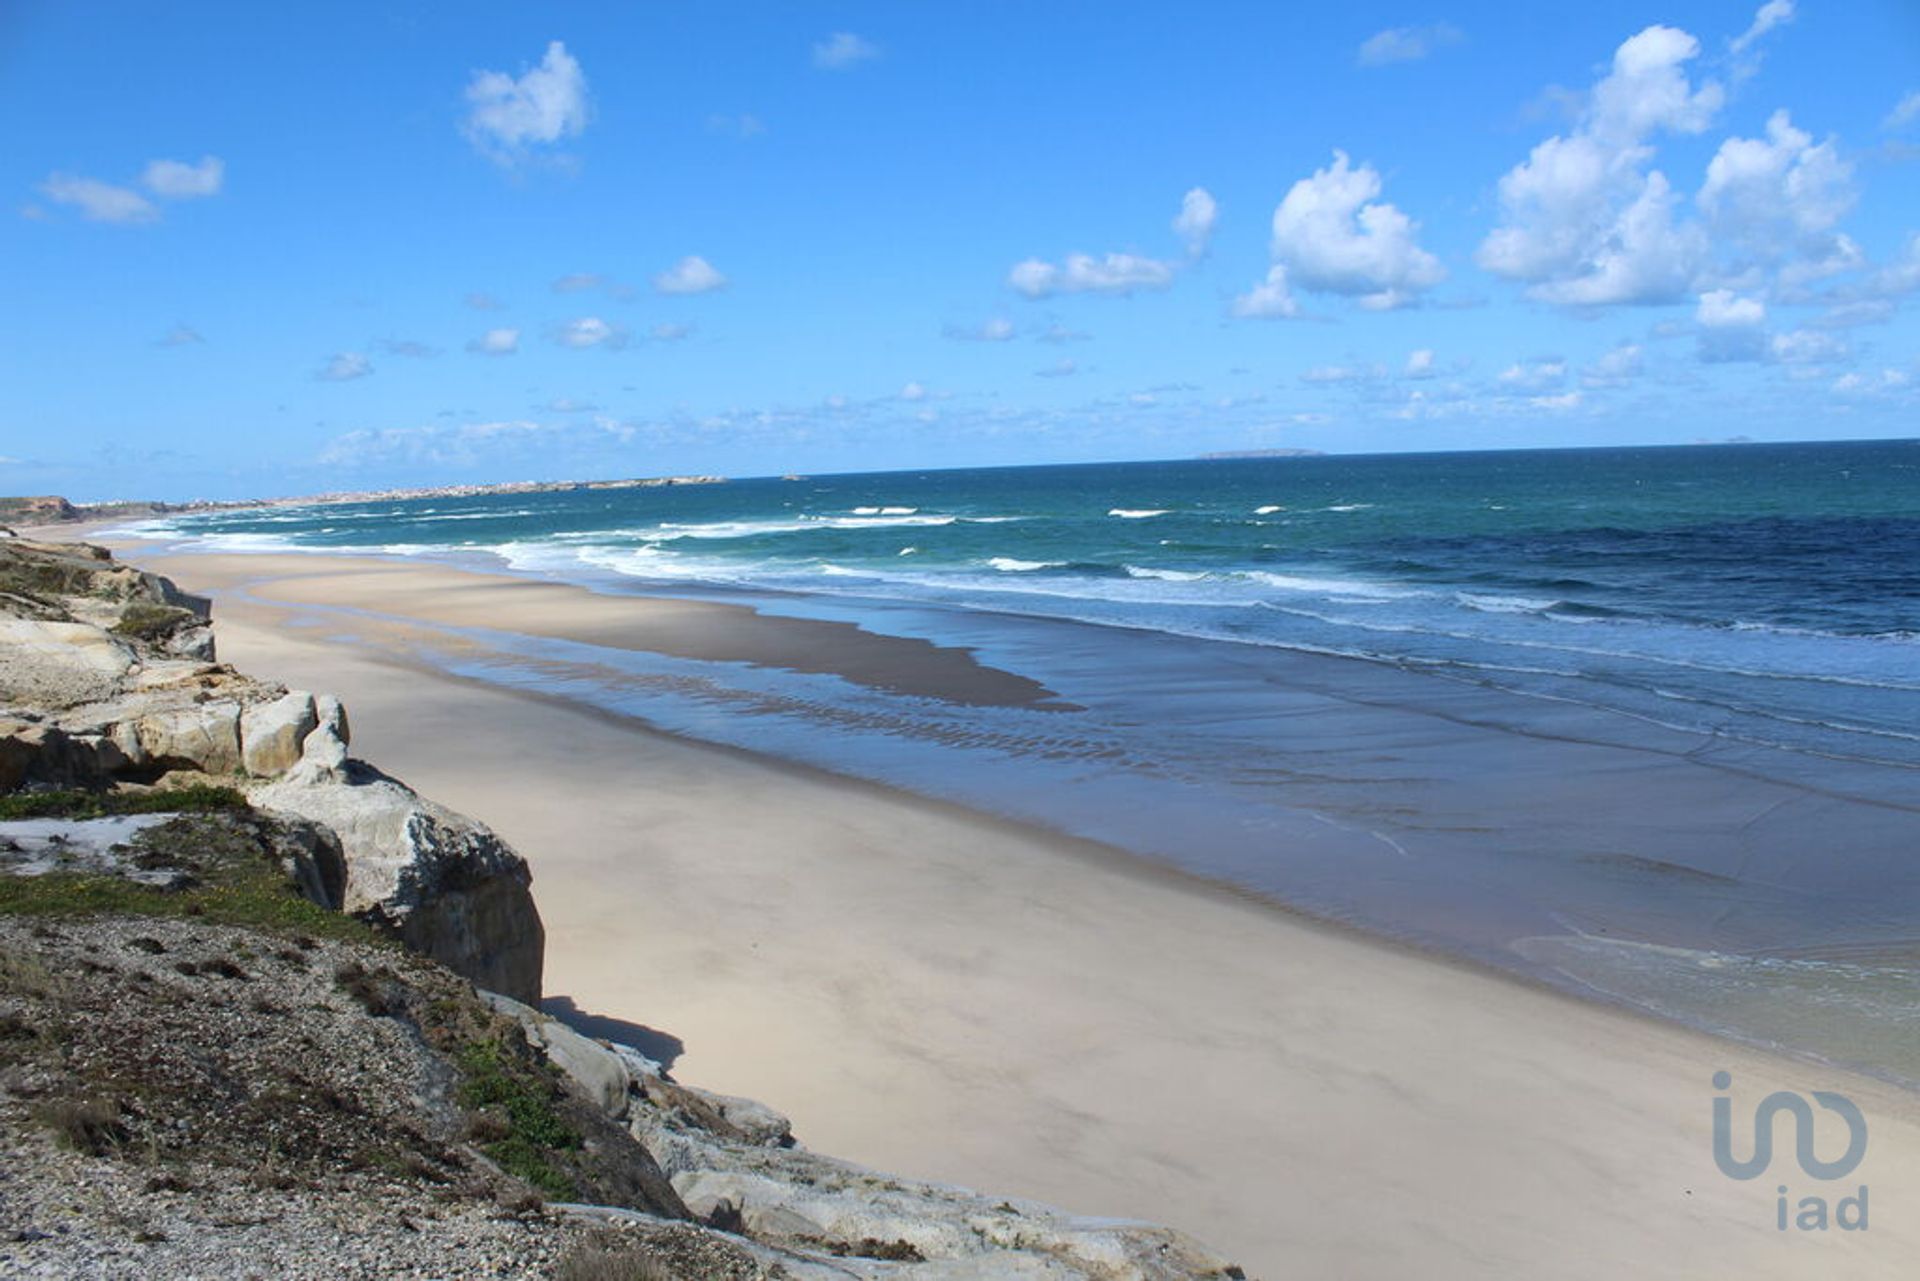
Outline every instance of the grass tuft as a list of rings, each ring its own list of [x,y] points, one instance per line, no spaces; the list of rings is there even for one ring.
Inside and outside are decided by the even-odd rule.
[[[512,1053],[498,1041],[478,1041],[462,1046],[456,1060],[463,1077],[457,1096],[461,1105],[492,1119],[469,1124],[469,1133],[497,1133],[501,1136],[481,1144],[481,1150],[500,1167],[551,1197],[564,1200],[577,1196],[575,1182],[549,1162],[551,1152],[579,1149],[582,1138],[555,1109],[557,1087],[540,1073],[538,1064]]]
[[[192,786],[143,792],[95,792],[75,790],[14,793],[0,796],[0,820],[54,818],[79,820],[126,815],[169,813],[202,813],[239,811],[247,809],[246,797],[232,787],[198,784]]]

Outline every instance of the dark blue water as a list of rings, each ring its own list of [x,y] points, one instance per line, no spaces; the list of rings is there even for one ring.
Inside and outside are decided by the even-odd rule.
[[[168,522],[230,548],[379,549],[408,554],[491,553],[513,567],[570,578],[754,587],[1050,616],[1418,665],[1633,713],[1672,726],[1862,758],[1920,764],[1920,442],[1894,442],[1305,458],[1045,467],[737,481],[721,485],[240,511]]]
[[[148,527],[208,550],[383,551],[561,578],[600,590],[714,596],[972,648],[983,662],[1034,677],[1060,696],[1051,707],[983,707],[894,694],[824,676],[496,632],[458,670],[627,713],[667,729],[818,765],[1089,836],[1292,905],[1710,1028],[1920,1081],[1920,441],[1152,463],[747,480],[716,485],[295,506],[193,515]]]

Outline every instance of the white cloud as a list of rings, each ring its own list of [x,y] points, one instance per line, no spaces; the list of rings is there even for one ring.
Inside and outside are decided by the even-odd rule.
[[[598,317],[590,316],[563,322],[555,332],[555,340],[565,347],[582,350],[597,347],[616,349],[625,345],[626,332]]]
[[[928,394],[926,387],[918,381],[910,381],[905,384],[897,395],[898,399],[908,402],[917,402],[925,400]]]
[[[224,163],[217,157],[205,156],[196,164],[164,159],[150,161],[143,172],[142,181],[147,188],[163,198],[174,199],[204,198],[217,194],[223,185]]]
[[[1766,360],[1771,349],[1764,327],[1767,313],[1764,304],[1756,299],[1739,296],[1729,289],[1719,289],[1700,294],[1695,318],[1699,329],[1699,355],[1701,360],[1711,363]]]
[[[1567,374],[1567,365],[1564,360],[1550,359],[1514,363],[1500,373],[1497,379],[1500,383],[1517,389],[1539,391],[1556,387],[1564,382]]]
[[[317,380],[336,382],[352,381],[369,375],[374,371],[365,354],[344,351],[333,356],[314,374]]]
[[[655,342],[675,342],[684,340],[692,335],[693,330],[691,326],[676,322],[661,322],[652,326],[648,332],[648,337]]]
[[[148,223],[158,219],[159,211],[155,205],[137,192],[94,179],[65,173],[53,173],[39,187],[39,191],[51,201],[76,207],[87,221],[122,224]]]
[[[1846,394],[1884,394],[1901,390],[1910,385],[1911,377],[1903,371],[1884,367],[1877,377],[1855,372],[1845,374],[1836,379],[1833,385],[1834,391]]]
[[[1816,366],[1836,364],[1851,359],[1851,350],[1845,342],[1827,333],[1810,329],[1799,329],[1774,336],[1769,344],[1772,359],[1783,364]]]
[[[185,324],[177,324],[165,335],[156,341],[156,345],[164,347],[176,347],[203,344],[205,340],[197,331]]]
[[[1395,206],[1377,201],[1383,187],[1378,172],[1366,164],[1353,168],[1346,153],[1335,150],[1333,165],[1296,182],[1276,209],[1272,224],[1272,254],[1275,262],[1288,268],[1287,280],[1309,290],[1355,296],[1363,307],[1386,310],[1412,302],[1447,275],[1439,260],[1416,244],[1416,224]]]
[[[1059,378],[1072,376],[1078,372],[1077,362],[1069,358],[1061,358],[1049,367],[1036,371],[1036,376],[1047,378]]]
[[[1760,54],[1752,48],[1758,40],[1773,29],[1791,22],[1796,15],[1795,0],[1766,0],[1757,11],[1748,28],[1728,43],[1733,57],[1733,73],[1736,80],[1744,80],[1759,72]]]
[[[1560,394],[1535,396],[1528,399],[1526,403],[1529,407],[1550,412],[1567,412],[1579,407],[1583,400],[1583,393],[1578,390],[1571,390]]]
[[[1205,254],[1216,224],[1218,212],[1217,202],[1206,189],[1197,187],[1188,191],[1183,198],[1181,209],[1171,225],[1184,242],[1189,256],[1196,258]]]
[[[1716,236],[1732,238],[1763,259],[1775,259],[1799,247],[1832,246],[1831,238],[1820,238],[1850,210],[1855,198],[1851,166],[1839,156],[1831,139],[1815,146],[1808,134],[1794,127],[1784,108],[1769,117],[1766,139],[1727,138],[1710,162],[1697,201]]]
[[[1235,297],[1231,307],[1231,315],[1243,318],[1290,318],[1299,314],[1299,306],[1288,285],[1287,267],[1277,264],[1270,267],[1264,280],[1245,293]]]
[[[1720,289],[1704,293],[1700,296],[1696,314],[1696,323],[1709,328],[1749,327],[1763,324],[1766,317],[1765,305],[1756,299],[1739,297],[1730,289]]]
[[[1171,263],[1129,253],[1110,253],[1101,258],[1077,252],[1068,256],[1063,264],[1058,265],[1038,259],[1029,259],[1016,265],[1009,274],[1008,283],[1028,298],[1042,298],[1057,293],[1101,293],[1125,296],[1139,289],[1165,289],[1171,285],[1176,271]]]
[[[1699,54],[1698,40],[1674,28],[1653,25],[1627,40],[1616,51],[1609,72],[1593,86],[1575,130],[1543,141],[1498,183],[1503,222],[1482,243],[1476,258],[1489,272],[1527,284],[1529,295],[1550,302],[1578,306],[1675,301],[1686,295],[1706,263],[1709,245],[1700,227],[1675,222],[1676,199],[1664,174],[1645,169],[1654,152],[1646,140],[1658,131],[1693,134],[1706,128],[1724,100],[1724,90],[1712,81],[1694,89],[1683,67]]]
[[[1883,128],[1889,131],[1903,130],[1920,117],[1920,90],[1914,90],[1905,94],[1883,120]]]
[[[471,353],[493,356],[511,355],[519,350],[520,332],[517,328],[502,327],[488,330],[479,337],[467,343],[466,348]]]
[[[503,306],[499,299],[488,293],[475,291],[468,293],[463,300],[467,307],[477,310],[497,310]]]
[[[1605,353],[1582,372],[1581,380],[1587,387],[1622,387],[1641,374],[1644,367],[1643,349],[1633,343],[1620,343]]]
[[[1410,352],[1403,371],[1403,376],[1410,379],[1427,379],[1436,375],[1435,354],[1432,349],[1418,349]]]
[[[558,293],[580,292],[597,288],[606,283],[603,277],[595,273],[570,273],[554,280],[550,286],[552,291]]]
[[[1052,344],[1062,344],[1072,342],[1089,340],[1092,336],[1085,332],[1072,329],[1058,323],[1054,323],[1037,336],[1039,341]]]
[[[1365,365],[1331,365],[1312,367],[1298,375],[1301,381],[1313,385],[1326,386],[1371,381],[1386,377],[1387,371],[1384,366],[1377,364]]]
[[[524,157],[533,148],[583,133],[589,116],[587,84],[579,65],[560,41],[552,41],[540,63],[517,78],[500,71],[475,71],[465,91],[470,111],[464,126],[468,137],[480,150],[505,163]]]
[[[943,331],[944,336],[953,340],[997,342],[1010,340],[1015,337],[1016,330],[1012,322],[1006,318],[996,316],[973,328],[949,325]]]
[[[1457,43],[1463,38],[1462,33],[1451,25],[1443,22],[1424,26],[1408,26],[1382,30],[1361,43],[1355,59],[1359,66],[1375,67],[1424,59],[1440,48]]]
[[[878,58],[882,51],[878,46],[854,33],[838,32],[812,46],[812,62],[817,69],[836,71],[848,70],[863,62]]]
[[[666,294],[677,295],[697,294],[723,289],[729,280],[702,257],[695,255],[683,258],[671,268],[652,277],[652,284],[656,291]]]

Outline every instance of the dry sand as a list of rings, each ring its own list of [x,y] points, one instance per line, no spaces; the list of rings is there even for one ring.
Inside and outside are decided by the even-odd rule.
[[[548,990],[594,1016],[644,1025],[683,1044],[678,1077],[785,1109],[808,1146],[886,1169],[1046,1200],[1087,1213],[1145,1217],[1185,1228],[1266,1277],[1909,1277],[1920,1252],[1920,1107],[1913,1096],[1865,1079],[1769,1055],[1318,924],[1096,847],[863,784],[661,734],[627,719],[439,674],[423,658],[476,645],[433,626],[465,622],[636,645],[702,643],[677,603],[608,597],[412,564],[310,557],[192,556],[164,560],[137,548],[127,555],[217,599],[222,657],[259,676],[343,695],[352,711],[356,751],[438,799],[487,821],[526,854],[549,933]],[[1867,1161],[1840,1185],[1818,1184],[1798,1171],[1785,1124],[1772,1172],[1751,1183],[1725,1178],[1711,1160],[1711,1077],[1723,1068],[1735,1077],[1737,1152],[1750,1150],[1752,1105],[1770,1089],[1840,1090],[1861,1106],[1872,1129]],[[1830,1200],[1871,1187],[1868,1231],[1777,1231],[1777,1183]],[[960,651],[938,651],[916,669],[1016,697],[1019,678],[987,673]],[[381,616],[313,610],[314,603],[357,606]],[[1822,1131],[1823,1156],[1842,1145],[1838,1126]],[[877,662],[905,654],[872,637]]]

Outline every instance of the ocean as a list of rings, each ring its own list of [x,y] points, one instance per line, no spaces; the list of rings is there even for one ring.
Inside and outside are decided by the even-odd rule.
[[[1920,441],[1143,462],[737,480],[722,484],[242,509],[165,518],[139,530],[202,550],[385,553],[568,581],[600,591],[697,596],[974,648],[980,661],[1035,677],[1058,696],[1041,707],[977,707],[878,691],[829,676],[689,660],[502,633],[464,673],[589,701],[679,733],[754,749],[1082,835],[1287,906],[1714,1030],[1920,1082]]]

